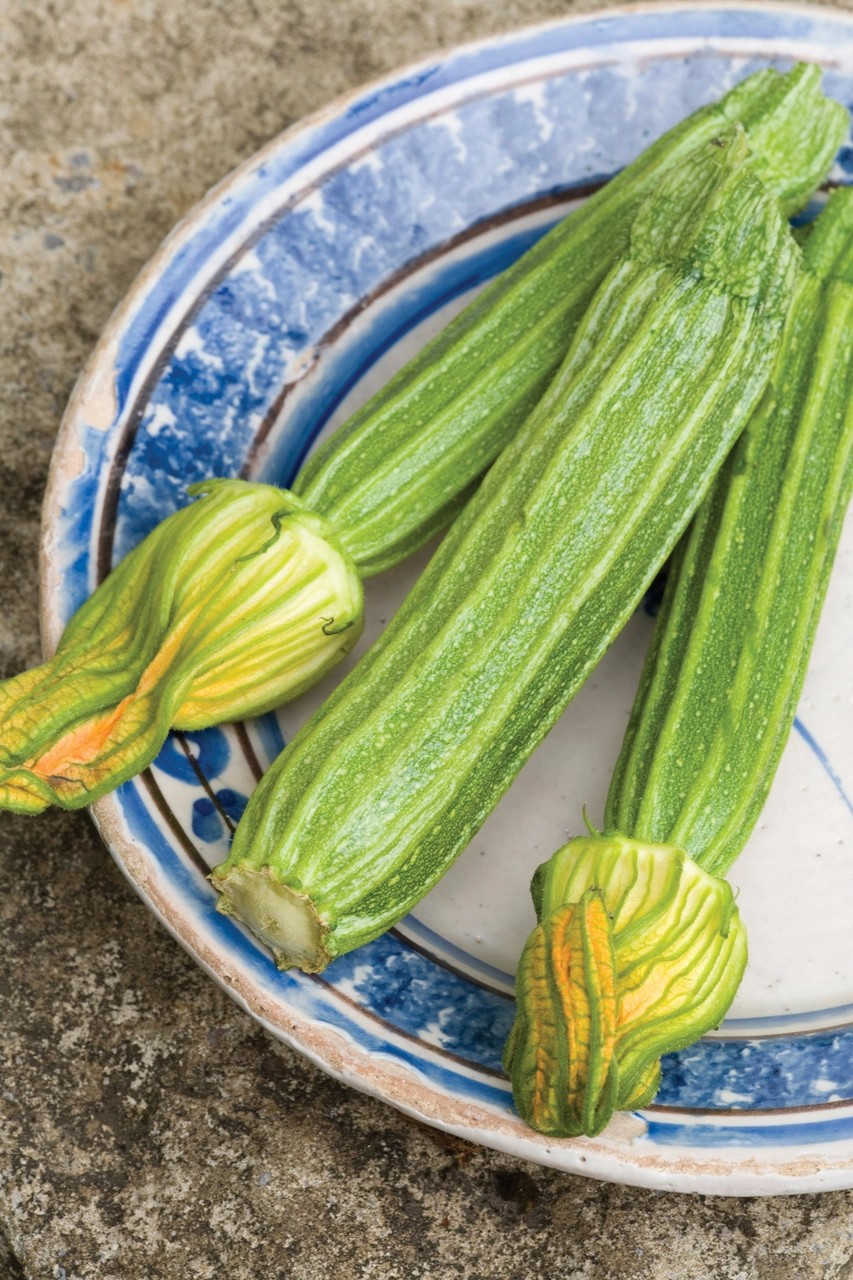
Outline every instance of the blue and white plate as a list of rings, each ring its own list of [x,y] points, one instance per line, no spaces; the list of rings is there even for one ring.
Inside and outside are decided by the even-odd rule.
[[[348,97],[278,139],[219,186],[172,234],[108,327],[73,397],[57,446],[46,505],[43,568],[44,634],[52,649],[66,620],[112,565],[163,517],[185,502],[188,483],[212,475],[243,475],[287,484],[318,436],[333,429],[485,282],[663,130],[758,67],[805,58],[825,66],[827,91],[853,103],[853,22],[837,11],[762,6],[638,8],[536,27],[428,59]],[[657,1102],[639,1114],[619,1116],[597,1140],[553,1141],[527,1131],[514,1113],[499,1054],[513,1015],[512,972],[533,918],[527,888],[532,869],[601,808],[651,623],[636,618],[466,853],[432,894],[397,929],[314,977],[277,971],[268,953],[233,921],[217,913],[206,870],[224,857],[230,835],[261,772],[323,696],[323,689],[261,721],[173,737],[150,770],[95,807],[98,825],[117,860],[149,906],[216,980],[271,1031],[340,1079],[455,1134],[561,1169],[652,1187],[745,1195],[853,1187],[853,768],[849,642],[853,592],[853,537],[848,537],[839,560],[797,724],[758,831],[733,873],[751,940],[751,964],[732,1015],[718,1034],[666,1060]],[[370,584],[367,644],[375,637],[424,562],[424,557]],[[843,178],[853,152],[842,152],[836,177]]]

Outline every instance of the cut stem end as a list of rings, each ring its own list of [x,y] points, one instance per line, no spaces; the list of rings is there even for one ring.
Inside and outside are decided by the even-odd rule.
[[[238,866],[219,875],[215,870],[209,878],[221,895],[216,909],[240,920],[272,950],[279,969],[298,968],[305,972],[314,973],[322,971],[333,957],[324,943],[329,928],[321,922],[310,897],[295,891],[275,879],[268,867],[256,869]]]

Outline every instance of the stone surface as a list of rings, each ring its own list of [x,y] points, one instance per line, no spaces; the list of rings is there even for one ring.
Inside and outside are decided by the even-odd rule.
[[[838,1280],[853,1276],[853,1194],[747,1202],[667,1196],[567,1177],[448,1139],[342,1087],[266,1036],[199,972],[125,885],[85,816],[54,813],[32,822],[5,815],[0,820],[2,1086],[0,1090],[0,1276],[58,1280],[217,1277],[321,1280],[325,1277],[493,1280],[558,1275],[565,1280],[696,1280]],[[0,674],[10,674],[39,658],[36,585],[39,512],[52,442],[75,377],[114,306],[170,227],[216,180],[281,128],[353,85],[431,49],[575,8],[555,0],[310,0],[69,0],[65,2],[0,3],[0,141],[3,175],[0,226],[0,562],[5,580],[0,627]]]

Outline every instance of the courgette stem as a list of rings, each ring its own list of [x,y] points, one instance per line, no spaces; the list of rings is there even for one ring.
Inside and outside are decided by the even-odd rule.
[[[853,189],[833,194],[804,248],[807,270],[798,280],[770,385],[758,410],[724,466],[671,565],[665,597],[608,797],[605,833],[572,840],[539,869],[531,887],[539,921],[519,964],[516,1019],[504,1056],[517,1107],[530,1126],[559,1137],[598,1133],[616,1109],[643,1106],[657,1091],[661,1055],[682,1048],[721,1022],[737,990],[747,959],[746,932],[723,875],[741,850],[761,811],[794,717],[853,480]],[[602,922],[613,952],[612,998],[616,1010],[605,1030],[588,1015],[590,968],[577,928],[573,936],[565,923],[587,912],[590,894],[599,894],[607,913]],[[608,1055],[608,1076],[602,1080],[601,1058]],[[640,902],[626,921],[625,907]]]
[[[275,954],[286,947],[289,954],[296,958],[305,972],[319,972],[332,957],[326,952],[325,939],[328,929],[319,918],[310,898],[280,883],[264,868],[257,870],[245,867],[237,870],[230,878],[228,899],[220,902],[220,910],[241,919]]]
[[[328,931],[311,967],[375,937],[418,901],[462,850],[617,633],[685,527],[765,388],[800,265],[799,253],[775,205],[751,171],[742,130],[703,147],[669,175],[636,214],[629,256],[612,270],[594,298],[562,367],[523,430],[493,467],[386,632],[276,762],[256,789],[236,833],[230,858],[212,875],[228,910],[230,876],[263,869],[279,883],[308,897]],[[284,944],[276,952],[282,965],[305,962]]]

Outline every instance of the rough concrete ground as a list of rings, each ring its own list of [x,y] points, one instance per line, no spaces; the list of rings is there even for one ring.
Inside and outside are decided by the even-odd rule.
[[[446,1138],[338,1085],[263,1033],[200,973],[127,888],[85,816],[53,813],[33,822],[5,815],[0,822],[0,1065],[0,1275],[54,1280],[229,1277],[504,1280],[557,1275],[563,1280],[842,1280],[853,1275],[853,1194],[747,1202],[668,1196],[567,1177]],[[36,578],[39,511],[51,448],[72,383],[111,311],[172,224],[211,184],[280,129],[349,87],[431,49],[575,8],[557,0],[187,0],[180,5],[163,0],[3,0],[0,4],[0,272],[0,558],[4,586],[0,625],[0,674],[10,674],[38,660]]]

